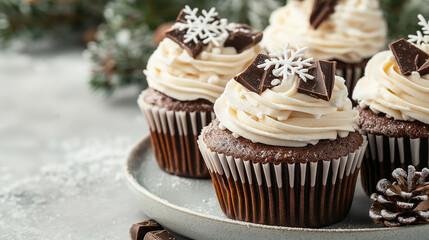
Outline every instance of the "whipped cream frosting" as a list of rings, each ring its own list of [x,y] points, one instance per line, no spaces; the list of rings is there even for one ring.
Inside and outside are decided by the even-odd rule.
[[[339,0],[335,8],[335,12],[327,19],[315,30],[310,24],[309,19],[313,4],[313,0],[302,0],[304,1],[291,0],[283,7],[273,12],[270,18],[270,24],[265,31],[262,46],[268,50],[279,49],[287,42],[294,46],[306,46],[310,48],[305,55],[319,59],[330,60],[335,59],[350,63],[357,63],[372,56],[385,48],[387,29],[386,24],[379,6],[379,0]]]
[[[366,68],[364,76],[356,85],[353,95],[353,99],[358,100],[360,107],[369,107],[374,113],[383,113],[396,120],[412,121],[417,120],[424,123],[429,124],[429,74],[422,76],[416,72],[409,76],[403,76],[395,62],[393,55],[390,51],[384,51],[374,56],[369,62]],[[419,48],[429,53],[429,45]]]
[[[203,52],[195,59],[183,48],[169,38],[165,38],[159,45],[149,60],[145,72],[149,86],[169,96],[178,100],[185,101],[201,99],[205,99],[214,103],[217,98],[221,95],[227,82],[238,73],[244,70],[251,62],[261,50],[258,44],[238,54],[234,47],[216,47],[211,44],[203,50]]]
[[[235,137],[241,136],[254,142],[277,146],[302,147],[311,144],[315,144],[324,139],[334,140],[338,137],[347,137],[350,132],[355,132],[357,128],[358,112],[352,108],[352,102],[347,98],[348,92],[342,77],[336,77],[335,84],[331,99],[329,102],[298,93],[298,76],[292,76],[285,80],[279,85],[273,88],[265,90],[261,95],[250,91],[234,80],[229,81],[224,92],[214,105],[214,111],[220,122],[220,128],[230,130]]]

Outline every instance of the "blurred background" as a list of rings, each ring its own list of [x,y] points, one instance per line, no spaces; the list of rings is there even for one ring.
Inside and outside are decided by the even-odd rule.
[[[147,84],[142,72],[149,57],[180,10],[185,5],[202,8],[216,7],[221,16],[235,22],[246,23],[262,31],[268,23],[268,18],[273,10],[285,4],[283,0],[47,0],[0,0],[0,239],[127,239],[130,225],[143,220],[145,216],[135,205],[122,178],[122,165],[130,150],[148,131],[145,121],[136,104],[137,95]],[[429,0],[380,0],[388,22],[390,40],[405,37],[418,29],[416,17],[419,12],[429,17]]]
[[[168,23],[175,20],[178,12],[186,3],[192,7],[207,8],[216,7],[221,16],[225,17],[234,22],[246,23],[258,29],[263,30],[267,24],[270,13],[276,8],[285,4],[285,0],[135,0],[1,0],[0,5],[0,49],[6,50],[15,49],[34,50],[37,41],[51,41],[50,45],[77,45],[86,46],[85,55],[91,59],[92,67],[89,82],[91,88],[100,93],[110,94],[120,87],[131,85],[137,85],[144,86],[145,80],[141,73],[145,66],[147,60],[157,44],[162,38],[163,31],[169,27]],[[380,1],[389,25],[389,35],[392,40],[415,32],[418,28],[416,17],[419,12],[425,16],[429,15],[429,0],[377,0]]]

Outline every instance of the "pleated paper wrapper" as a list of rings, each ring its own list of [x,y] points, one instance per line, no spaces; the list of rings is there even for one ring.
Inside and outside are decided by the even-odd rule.
[[[376,184],[381,179],[386,178],[392,181],[394,180],[391,175],[396,168],[402,168],[406,170],[408,165],[412,165],[419,171],[428,166],[429,158],[429,143],[428,138],[420,138],[412,139],[407,137],[399,138],[385,136],[365,133],[368,139],[369,145],[362,164],[361,175],[362,185],[368,196],[376,192]]]
[[[196,178],[209,178],[210,175],[201,155],[197,144],[197,140],[202,128],[208,125],[215,117],[213,112],[195,112],[175,111],[169,110],[148,104],[140,99],[138,103],[149,125],[151,141],[156,159],[160,168],[171,174],[187,177]]]
[[[351,206],[358,174],[366,146],[366,142],[356,151],[342,158],[325,161],[292,164],[284,163],[279,164],[269,163],[255,163],[211,151],[200,137],[199,146],[210,172],[218,199],[222,210],[229,218],[249,222],[272,225],[298,227],[321,227],[338,222],[345,218]]]
[[[343,68],[341,68],[337,65],[336,75],[339,76],[343,77],[345,80],[345,84],[348,90],[349,96],[350,97],[359,79],[363,78],[365,67],[360,63],[358,64],[346,64],[347,66]]]

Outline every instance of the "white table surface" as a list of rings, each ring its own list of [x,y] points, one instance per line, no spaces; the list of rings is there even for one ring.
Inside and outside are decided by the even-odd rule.
[[[128,230],[131,225],[146,218],[137,206],[122,177],[123,163],[129,151],[148,131],[145,121],[137,106],[136,101],[139,90],[134,88],[122,90],[108,99],[93,93],[88,86],[90,63],[83,57],[81,48],[64,49],[59,48],[27,53],[0,52],[0,240],[17,239],[47,240],[56,239],[129,239]]]

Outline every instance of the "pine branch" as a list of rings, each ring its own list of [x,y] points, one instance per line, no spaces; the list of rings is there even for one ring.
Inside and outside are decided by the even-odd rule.
[[[286,0],[187,0],[183,1],[161,0],[114,0],[105,8],[104,16],[107,24],[100,28],[97,41],[89,48],[88,52],[94,64],[93,76],[90,83],[93,88],[100,92],[111,93],[120,86],[129,85],[146,86],[145,78],[142,72],[149,57],[155,48],[153,41],[154,32],[162,23],[174,21],[181,9],[186,5],[207,10],[215,6],[221,18],[227,18],[231,22],[246,23],[261,30],[267,26],[269,16],[273,10],[285,4]],[[413,34],[419,29],[416,19],[417,14],[421,13],[424,17],[429,17],[429,4],[425,4],[428,0],[380,0],[389,24],[390,39],[396,39]],[[126,38],[123,32],[129,32],[129,44],[119,44]],[[115,63],[113,68],[109,62],[112,58]]]
[[[74,33],[80,33],[89,28],[93,28],[102,22],[102,15],[100,11],[109,0],[95,0],[91,1],[79,0],[2,0],[0,3],[0,48],[4,48],[10,45],[14,40],[20,40],[28,43],[33,40],[36,40],[44,36],[61,39],[69,36]]]
[[[93,62],[93,72],[90,81],[90,85],[93,90],[107,94],[113,93],[118,87],[130,85],[136,85],[143,87],[147,85],[143,70],[146,66],[147,61],[149,57],[155,49],[154,37],[154,33],[157,28],[164,23],[175,20],[179,11],[183,8],[184,4],[189,4],[195,7],[200,7],[205,1],[196,1],[188,0],[179,2],[167,0],[153,0],[139,1],[115,0],[108,4],[105,9],[104,13],[106,24],[100,27],[98,32],[96,41],[90,44],[86,53]]]
[[[429,0],[381,0],[380,3],[387,21],[388,25],[388,29],[390,41],[408,36],[409,34],[413,34],[421,28],[416,20],[417,15],[421,14],[426,17],[429,16]]]

